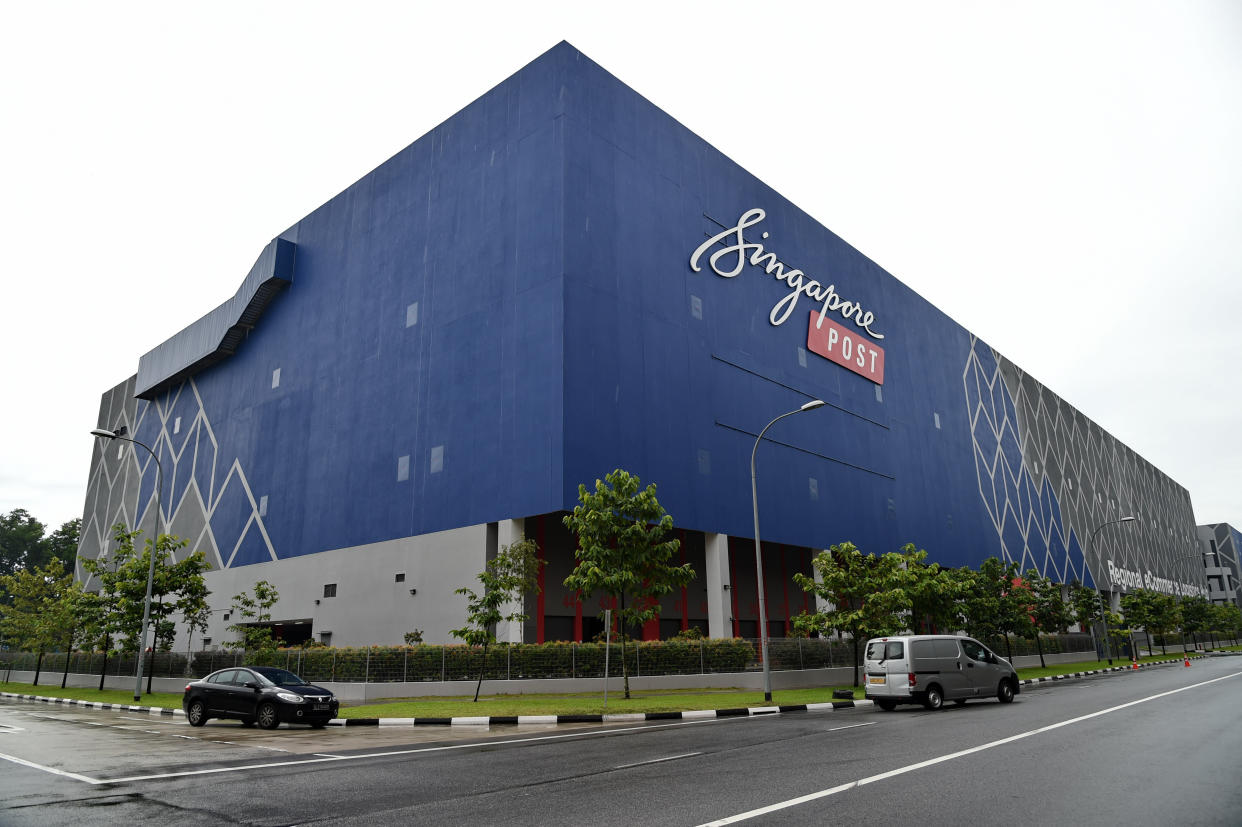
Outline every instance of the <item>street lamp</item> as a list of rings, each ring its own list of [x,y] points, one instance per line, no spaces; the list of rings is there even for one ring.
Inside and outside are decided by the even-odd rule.
[[[114,431],[98,428],[90,432],[93,436],[110,440],[120,440],[141,446],[148,451],[154,460],[157,467],[157,483],[155,491],[155,538],[151,550],[144,605],[144,611],[138,646],[134,698],[135,703],[141,702],[144,654],[146,647],[146,633],[150,618],[155,560],[160,532],[161,515],[160,504],[160,493],[162,489],[162,466],[156,453],[146,444],[127,436],[127,427],[123,425]]]
[[[1108,662],[1111,667],[1113,661],[1106,614],[1104,608],[1100,588],[1099,578],[1093,573],[1093,579],[1095,583],[1095,589],[1101,612],[1101,620],[1104,630],[1104,644]],[[1135,516],[1127,516],[1118,519],[1105,522],[1097,526],[1093,531],[1088,540],[1088,551],[1093,557],[1093,543],[1095,536],[1105,527],[1114,524],[1132,522],[1137,521]]]
[[[759,622],[765,702],[772,702],[771,674],[769,662],[766,605],[759,523],[756,468],[755,464],[758,447],[765,433],[778,421],[792,415],[824,406],[825,402],[817,398],[804,404],[798,409],[778,416],[769,422],[758,435],[753,448],[750,466],[752,485],[752,499],[754,522],[754,541],[756,564],[756,573],[759,602]]]

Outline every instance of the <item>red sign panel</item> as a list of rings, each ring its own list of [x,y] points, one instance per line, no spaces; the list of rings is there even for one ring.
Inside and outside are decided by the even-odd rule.
[[[882,386],[884,374],[884,350],[874,344],[864,335],[836,323],[812,309],[810,313],[807,349]]]

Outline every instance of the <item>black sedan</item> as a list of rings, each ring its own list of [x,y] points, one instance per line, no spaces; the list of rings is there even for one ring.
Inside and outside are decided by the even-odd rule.
[[[317,728],[326,726],[337,714],[339,705],[330,690],[309,684],[288,670],[271,667],[236,667],[219,670],[200,680],[189,683],[184,690],[183,708],[191,726],[203,726],[209,718],[239,718],[245,726],[257,725],[265,729],[275,729],[282,723],[305,723]]]

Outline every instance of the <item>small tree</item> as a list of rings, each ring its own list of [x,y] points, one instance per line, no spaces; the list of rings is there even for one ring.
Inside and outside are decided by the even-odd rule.
[[[1146,589],[1137,589],[1121,596],[1120,605],[1129,629],[1133,657],[1136,661],[1138,656],[1137,648],[1134,643],[1133,629],[1137,627],[1145,630],[1149,638],[1149,647],[1155,642],[1150,639],[1157,627],[1156,620],[1158,613],[1159,593]]]
[[[1002,563],[997,557],[989,557],[984,561],[976,578],[975,588],[965,601],[965,612],[970,630],[976,635],[987,638],[1004,637],[1007,657],[1012,664],[1012,652],[1009,639],[1010,633],[1028,638],[1034,631],[1031,614],[1035,601],[1031,591],[1018,576],[1018,566],[1016,562]]]
[[[830,605],[826,611],[801,614],[794,618],[795,628],[827,635],[835,630],[851,635],[853,648],[854,686],[859,686],[859,646],[868,638],[894,634],[907,627],[906,616],[912,605],[910,585],[912,575],[905,565],[911,558],[895,553],[887,553],[879,557],[873,554],[865,555],[849,541],[822,551],[813,558],[812,565],[820,576],[819,580],[797,573],[793,575],[795,583],[805,591],[813,593]]]
[[[951,632],[964,628],[963,601],[974,586],[974,574],[969,569],[943,568],[935,563],[929,565],[925,562],[927,551],[917,550],[913,544],[908,544],[901,549],[905,562],[907,587],[912,604],[910,628],[917,633]]]
[[[478,701],[484,674],[487,648],[496,641],[496,626],[503,621],[523,623],[528,617],[520,609],[504,614],[504,607],[522,601],[527,594],[538,592],[537,579],[540,565],[546,562],[537,558],[538,547],[534,540],[524,539],[520,542],[502,548],[495,558],[486,563],[484,571],[477,576],[482,586],[481,595],[466,587],[457,589],[455,593],[467,596],[468,617],[466,626],[450,632],[470,646],[481,646],[480,666],[474,701]]]
[[[1167,654],[1166,638],[1169,631],[1178,628],[1181,622],[1181,613],[1179,601],[1174,595],[1156,593],[1149,619],[1150,626],[1149,631],[1160,634],[1162,654]]]
[[[1190,635],[1193,643],[1198,644],[1198,635],[1208,631],[1212,613],[1212,604],[1204,597],[1196,595],[1194,596],[1184,596],[1180,598],[1181,622],[1183,632]]]
[[[201,635],[207,631],[212,611],[207,599],[211,594],[200,572],[199,577],[187,579],[185,587],[181,593],[176,606],[187,629],[187,654],[185,672],[187,678],[191,673],[192,649],[192,638],[196,629]],[[202,557],[202,566],[206,568],[206,560]]]
[[[133,539],[135,534],[128,532],[123,523],[113,526],[115,549],[97,558],[86,558],[81,560],[82,567],[90,575],[86,587],[96,589],[85,596],[83,606],[86,619],[85,642],[103,653],[99,684],[100,692],[104,689],[109,655],[112,651],[117,637],[125,634],[124,617],[121,608],[127,590],[123,573],[128,560],[133,554]]]
[[[677,539],[664,539],[673,526],[673,519],[658,502],[655,484],[640,490],[640,478],[620,469],[607,474],[606,481],[596,480],[594,492],[579,484],[579,504],[564,519],[565,526],[577,536],[576,567],[563,583],[567,588],[579,592],[583,598],[597,591],[620,601],[617,616],[621,625],[622,667],[625,699],[631,698],[625,656],[625,631],[628,625],[642,623],[659,616],[659,598],[693,579],[694,573],[689,564],[674,566],[668,563],[680,546]]]
[[[37,653],[34,685],[38,685],[43,657],[46,652],[63,644],[73,628],[74,615],[66,609],[75,586],[72,571],[66,572],[61,559],[53,558],[46,566],[32,569],[18,569],[14,574],[0,576],[0,587],[10,594],[12,602],[0,608],[0,629],[6,641],[22,650]]]
[[[238,593],[232,597],[232,610],[237,613],[246,621],[233,624],[228,628],[238,635],[237,645],[241,647],[248,653],[254,652],[257,656],[269,656],[275,652],[277,644],[270,626],[272,608],[279,599],[278,590],[266,580],[260,580],[254,584],[251,591]]]
[[[1034,601],[1031,613],[1035,634],[1035,638],[1042,668],[1046,666],[1040,633],[1062,633],[1073,621],[1072,609],[1062,597],[1061,586],[1034,569],[1029,569],[1025,576],[1025,584],[1030,591]]]

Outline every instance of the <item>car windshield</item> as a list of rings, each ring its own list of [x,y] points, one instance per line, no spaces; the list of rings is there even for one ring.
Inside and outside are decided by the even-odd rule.
[[[295,674],[287,670],[270,667],[259,667],[252,670],[261,678],[273,685],[278,686],[299,686],[306,685],[306,682]]]

